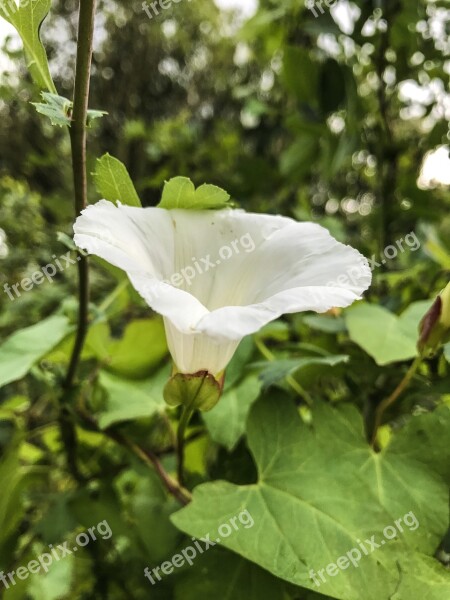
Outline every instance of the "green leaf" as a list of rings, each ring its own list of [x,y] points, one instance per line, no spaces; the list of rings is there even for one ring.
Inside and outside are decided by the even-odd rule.
[[[141,203],[133,183],[124,164],[120,161],[107,153],[99,159],[97,159],[96,169],[93,175],[97,191],[103,198],[114,203],[118,201],[125,205],[141,207]]]
[[[57,600],[68,596],[72,590],[72,579],[75,563],[75,556],[66,556],[64,560],[54,561],[45,576],[40,573],[31,574],[29,587],[27,589],[27,596],[33,600],[40,600],[44,598],[47,600]],[[46,547],[42,547],[42,552],[46,551]]]
[[[72,105],[71,101],[61,96],[47,92],[42,92],[41,95],[44,101],[43,103],[32,103],[36,108],[37,112],[48,117],[53,125],[58,126],[70,126],[71,123],[70,112]]]
[[[203,209],[212,209],[225,208],[230,200],[230,195],[222,189],[214,185],[208,184],[204,184],[195,190],[194,203]]]
[[[58,126],[66,126],[70,127],[71,123],[71,111],[73,106],[73,102],[64,97],[47,92],[42,92],[41,95],[44,101],[43,103],[32,103],[38,112],[48,117],[53,125]],[[103,111],[93,110],[87,110],[87,126],[90,127],[93,120],[97,119],[108,113]]]
[[[442,579],[445,569],[431,558],[448,527],[448,482],[441,477],[450,459],[448,436],[450,429],[450,410],[445,406],[432,414],[413,418],[411,424],[403,429],[381,454],[375,454],[366,442],[362,420],[354,407],[347,405],[334,409],[327,405],[318,405],[314,408],[312,426],[305,425],[299,417],[296,407],[285,399],[272,397],[259,402],[252,408],[247,427],[248,443],[258,469],[258,480],[255,484],[238,486],[222,481],[200,485],[195,489],[192,503],[171,517],[176,526],[191,536],[202,537],[209,533],[212,540],[217,540],[220,526],[247,509],[255,524],[250,528],[239,528],[220,540],[223,545],[286,581],[343,600],[361,600],[361,589],[365,600],[389,599],[401,585],[406,585],[404,568],[412,561],[417,565],[408,575],[410,588],[430,561]],[[311,569],[316,573],[333,563],[373,536],[379,547],[373,550],[366,544],[367,555],[361,551],[355,569],[347,560],[347,568],[325,578],[317,587],[311,577]],[[425,439],[434,439],[434,448],[422,445],[416,436],[422,430]],[[386,527],[395,525],[400,522],[393,540],[383,533]]]
[[[0,465],[0,478],[3,488],[9,492],[0,494],[0,528],[2,532],[2,543],[7,537],[17,525],[21,518],[23,513],[21,501],[20,497],[21,493],[21,486],[25,470],[20,466],[19,453],[19,444],[15,442],[8,449],[7,454],[3,456]]]
[[[346,330],[345,320],[341,317],[332,317],[317,315],[309,315],[303,318],[303,322],[309,327],[316,330],[324,333],[335,334],[347,331]]]
[[[400,361],[404,361],[413,358],[417,355],[418,328],[421,320],[433,302],[427,300],[414,303],[409,306],[399,318],[382,306],[365,303],[359,303],[346,312],[345,317],[350,339],[362,348],[381,366]]]
[[[140,381],[128,380],[102,370],[99,375],[99,384],[107,393],[106,405],[98,415],[98,422],[101,429],[106,429],[115,423],[147,417],[151,416],[158,412],[163,412],[166,407],[163,398],[163,388],[168,376],[167,369],[163,368],[156,376]]]
[[[264,369],[260,376],[263,383],[263,387],[267,388],[276,383],[282,380],[289,375],[293,375],[305,368],[311,366],[326,366],[333,367],[348,362],[349,358],[347,355],[335,355],[324,357],[308,357],[296,359],[291,359],[279,360],[272,362],[267,362],[257,363],[253,366],[262,366]]]
[[[30,370],[34,364],[57,345],[64,337],[70,333],[72,329],[67,318],[62,316],[53,316],[44,320],[37,324],[19,331],[11,335],[0,347],[0,387],[24,377]]]
[[[449,363],[450,363],[450,342],[443,346],[444,352],[444,356]]]
[[[233,449],[245,431],[245,425],[248,413],[252,405],[259,396],[261,385],[258,379],[255,375],[251,375],[230,389],[226,389],[219,403],[209,412],[203,414],[203,418],[207,426],[213,440],[223,445],[230,451]]]
[[[88,109],[87,114],[87,127],[92,127],[92,122],[102,117],[109,114],[105,111],[98,110],[94,109]]]
[[[110,357],[108,363],[108,369],[124,377],[135,378],[147,377],[152,370],[157,366],[168,353],[166,338],[162,319],[158,318],[151,319],[139,319],[131,322],[126,328],[122,339],[112,341],[108,344],[107,351]]]
[[[234,600],[286,600],[283,590],[283,583],[255,565],[229,552],[219,549],[213,548],[195,559],[194,565],[185,572],[175,589],[175,600],[197,600],[209,598],[216,598]]]
[[[308,50],[299,46],[288,46],[284,49],[283,68],[281,76],[283,83],[288,91],[295,95],[299,102],[304,103],[315,104],[317,101],[318,73],[317,66],[312,60]]]
[[[125,504],[132,522],[140,525],[136,528],[136,533],[145,548],[145,556],[147,564],[157,565],[175,553],[177,544],[182,536],[170,521],[170,516],[179,506],[178,502],[168,495],[156,473],[140,466],[138,472],[132,471],[126,471],[122,477],[119,484],[123,490]]]
[[[0,3],[0,14],[3,18],[14,26],[18,32],[22,40],[27,61],[27,66],[35,82],[40,88],[56,94],[56,89],[50,73],[46,53],[39,36],[40,26],[51,8],[51,0],[32,0],[27,1],[22,1],[19,6],[14,7],[15,2],[4,2]]]
[[[205,183],[196,189],[194,185],[190,179],[185,177],[175,177],[166,182],[163,191],[161,201],[158,206],[165,209],[185,209],[198,210],[219,209],[226,208],[229,204],[230,195],[219,187]]]

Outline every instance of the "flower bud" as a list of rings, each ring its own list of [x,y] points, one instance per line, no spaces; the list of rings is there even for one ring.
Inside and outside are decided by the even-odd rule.
[[[418,344],[418,349],[421,354],[427,353],[434,354],[440,346],[450,340],[450,282],[436,299],[434,303],[422,320],[419,326],[420,336]]]
[[[202,411],[207,411],[212,409],[218,402],[222,393],[223,383],[223,378],[218,381],[211,374],[206,371],[202,371],[193,374],[175,373],[169,380],[164,389],[164,399],[169,406],[176,406],[180,405],[187,406],[193,409],[198,409]]]

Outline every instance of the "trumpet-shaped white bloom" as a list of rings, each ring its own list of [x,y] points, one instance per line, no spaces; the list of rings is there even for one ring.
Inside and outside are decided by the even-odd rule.
[[[354,249],[338,242],[321,226],[311,223],[300,223],[286,217],[247,213],[241,210],[194,211],[190,210],[130,207],[102,200],[84,210],[74,225],[76,245],[124,270],[135,288],[153,310],[163,315],[169,348],[177,368],[181,373],[194,373],[205,370],[215,375],[223,371],[232,357],[241,339],[284,314],[305,311],[325,312],[333,307],[346,307],[359,298],[371,283],[371,273],[367,260]]]

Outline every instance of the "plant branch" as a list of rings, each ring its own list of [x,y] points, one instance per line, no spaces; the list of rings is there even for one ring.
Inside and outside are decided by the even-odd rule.
[[[377,438],[377,433],[382,421],[383,416],[386,410],[395,403],[395,402],[406,389],[411,381],[422,361],[422,357],[418,356],[411,365],[407,372],[402,380],[390,396],[384,399],[379,405],[376,410],[374,427],[371,442],[373,447],[376,448]]]
[[[87,206],[86,141],[86,132],[93,39],[96,0],[80,0],[75,82],[72,117],[70,131],[76,217]],[[75,479],[79,482],[84,481],[77,467],[77,439],[76,430],[69,408],[71,394],[88,326],[89,287],[88,259],[83,255],[79,254],[77,258],[78,262],[79,293],[78,325],[74,344],[67,373],[64,381],[59,418],[59,427],[69,469]]]
[[[89,413],[85,406],[85,401],[83,393],[79,398],[78,413],[80,416],[92,430],[105,435],[109,438],[130,451],[147,465],[154,469],[168,492],[176,498],[181,504],[186,505],[191,501],[191,494],[166,472],[161,462],[158,457],[154,452],[142,448],[129,440],[119,432],[111,428],[105,430],[101,430],[96,421]]]
[[[87,117],[93,44],[94,23],[96,0],[80,0],[77,51],[75,84],[72,117],[70,132],[75,200],[75,211],[77,216],[87,205],[86,137]],[[64,384],[64,388],[68,389],[72,387],[76,374],[88,326],[89,284],[88,262],[86,257],[80,254],[77,258],[78,262],[79,284],[79,301],[78,328],[66,378]]]
[[[162,464],[156,455],[152,452],[144,449],[127,439],[118,432],[110,431],[106,431],[105,433],[112,439],[121,445],[127,448],[131,451],[144,462],[155,470],[169,493],[174,496],[177,500],[184,505],[187,505],[191,500],[191,496],[189,492],[166,472]]]

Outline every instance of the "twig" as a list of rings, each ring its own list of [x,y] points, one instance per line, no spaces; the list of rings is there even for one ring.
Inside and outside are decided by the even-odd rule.
[[[154,469],[169,493],[175,497],[181,504],[186,505],[192,500],[191,493],[182,486],[166,472],[162,464],[157,455],[153,452],[142,448],[129,440],[119,432],[111,428],[104,430],[100,429],[95,419],[89,413],[84,405],[84,397],[81,396],[78,408],[78,412],[81,417],[93,430],[103,434],[120,445],[128,449],[136,456],[153,469]]]
[[[373,447],[376,448],[377,434],[378,430],[382,422],[382,418],[386,410],[392,405],[393,405],[398,398],[405,390],[408,386],[411,380],[417,371],[418,368],[422,361],[422,357],[418,356],[410,367],[402,380],[391,395],[383,400],[376,409],[375,420],[371,442]]]
[[[148,465],[154,468],[167,490],[172,495],[184,505],[187,505],[192,499],[191,494],[180,484],[167,473],[156,455],[152,452],[148,450],[145,450],[133,442],[130,441],[121,434],[115,431],[106,430],[104,433],[121,445],[127,448]]]

